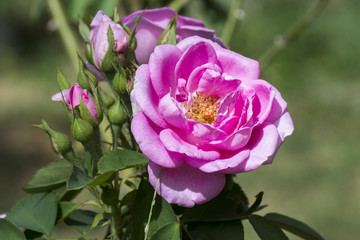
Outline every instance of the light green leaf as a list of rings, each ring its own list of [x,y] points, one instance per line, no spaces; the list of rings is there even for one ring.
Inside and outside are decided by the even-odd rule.
[[[63,159],[59,159],[53,162],[52,162],[40,169],[36,172],[31,180],[25,185],[23,189],[27,192],[31,193],[42,192],[57,188],[62,184],[66,182],[72,171],[73,166],[72,163],[67,160]]]
[[[151,240],[181,240],[181,228],[180,224],[176,223],[171,223],[166,225],[161,228],[156,232],[153,235],[150,239]]]
[[[57,196],[52,193],[37,193],[39,194],[34,194],[19,200],[13,207],[7,216],[7,219],[12,222],[19,226],[36,231],[44,233],[50,236],[50,234],[53,229],[55,222],[57,210]]]
[[[5,219],[0,219],[0,239],[3,240],[26,240],[26,239],[22,231],[16,226],[10,222]]]
[[[275,213],[270,213],[265,215],[265,218],[269,220],[277,225],[282,228],[296,235],[308,240],[322,240],[323,238],[314,230],[307,225],[299,221],[281,214]]]
[[[288,238],[281,230],[277,225],[272,223],[272,222],[261,216],[257,215],[252,215],[248,217],[248,218],[252,226],[260,238],[260,239],[265,240],[287,240]]]
[[[58,223],[62,221],[68,217],[76,208],[80,206],[80,204],[71,202],[67,202],[63,201],[64,202],[60,202],[59,205],[57,220],[56,222]]]
[[[102,157],[100,159],[98,163],[98,172],[101,174],[112,171],[116,171],[123,170],[129,168],[147,164],[148,163],[148,159],[142,154],[134,151],[123,149],[113,151],[109,152]]]

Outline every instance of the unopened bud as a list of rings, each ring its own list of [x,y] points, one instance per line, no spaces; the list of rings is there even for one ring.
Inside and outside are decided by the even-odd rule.
[[[106,107],[109,107],[114,104],[115,101],[113,97],[110,96],[104,91],[100,88],[99,87],[99,92],[102,100]]]
[[[121,125],[126,121],[127,117],[127,116],[126,112],[124,108],[120,102],[120,100],[118,99],[115,104],[112,105],[109,110],[109,121],[114,124]]]
[[[128,93],[127,91],[128,77],[125,71],[121,72],[117,72],[113,80],[113,85],[115,90],[121,95],[129,94]]]
[[[60,132],[58,132],[50,128],[46,121],[42,120],[42,124],[38,125],[34,125],[44,130],[49,135],[50,139],[50,143],[52,148],[54,152],[62,155],[70,151],[72,151],[71,141],[69,137],[66,135]]]
[[[93,129],[90,123],[80,118],[77,118],[75,117],[72,124],[72,129],[71,127],[72,134],[76,140],[83,143],[86,142],[92,137],[93,133]]]

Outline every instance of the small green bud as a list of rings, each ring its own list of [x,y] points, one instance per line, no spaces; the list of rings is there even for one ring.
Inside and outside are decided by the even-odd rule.
[[[109,121],[114,124],[121,125],[126,121],[127,117],[126,111],[120,102],[120,100],[118,99],[115,104],[112,105],[109,110]]]
[[[121,95],[129,94],[128,93],[127,88],[128,78],[128,74],[124,71],[122,72],[117,72],[113,80],[113,85],[115,90]]]
[[[54,152],[62,155],[70,151],[72,151],[71,141],[69,137],[66,135],[60,132],[58,132],[50,128],[46,121],[42,120],[42,124],[38,125],[34,125],[44,130],[49,135],[50,139],[50,143],[52,148]]]
[[[113,97],[109,96],[105,91],[99,88],[99,92],[103,103],[104,103],[106,107],[109,107],[114,104],[115,101]]]
[[[83,143],[86,142],[92,137],[93,133],[93,129],[90,123],[87,122],[87,121],[80,118],[77,118],[75,117],[72,124],[72,129],[71,127],[72,134],[76,140]]]

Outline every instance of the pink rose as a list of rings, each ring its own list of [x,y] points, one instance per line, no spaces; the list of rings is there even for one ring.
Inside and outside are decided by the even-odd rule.
[[[120,20],[131,29],[134,27],[136,21],[136,17],[143,14],[136,29],[136,33],[137,47],[135,51],[136,57],[140,64],[147,63],[151,54],[156,46],[159,38],[168,25],[171,19],[176,15],[175,11],[169,8],[157,8],[159,9],[142,10],[137,11],[128,16]],[[215,31],[205,28],[204,23],[196,19],[183,16],[178,16],[177,21],[177,39],[179,41],[187,37],[196,35],[208,39],[210,39],[218,43],[222,46],[225,46],[221,40],[215,36]]]
[[[65,101],[69,107],[70,110],[72,111],[73,108],[80,105],[80,96],[84,103],[95,119],[97,119],[97,115],[96,104],[93,98],[90,94],[87,89],[83,90],[79,85],[77,82],[75,85],[74,85],[69,89],[64,90],[52,96],[52,100],[55,101]]]
[[[102,69],[102,63],[109,46],[108,39],[108,30],[110,26],[114,36],[114,44],[113,51],[118,54],[118,56],[121,62],[124,61],[124,55],[127,49],[128,39],[128,35],[121,26],[113,21],[107,16],[105,15],[103,11],[98,11],[91,24],[90,25],[91,29],[89,37],[89,41],[93,48],[93,55],[94,61],[98,69]]]
[[[194,36],[185,39],[176,45],[158,45],[150,56],[149,63],[140,66],[136,72],[134,88],[131,94],[135,116],[132,121],[131,129],[143,153],[150,159],[148,169],[150,181],[154,188],[161,171],[160,183],[156,191],[169,202],[188,207],[208,201],[221,192],[225,183],[225,174],[234,174],[254,170],[262,165],[271,163],[277,150],[286,137],[293,133],[293,124],[287,109],[287,105],[277,90],[267,82],[259,79],[259,66],[258,62],[226,49],[209,40]]]

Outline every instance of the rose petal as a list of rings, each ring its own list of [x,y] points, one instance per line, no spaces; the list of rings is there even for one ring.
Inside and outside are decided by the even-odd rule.
[[[208,39],[202,38],[196,35],[194,36],[188,37],[181,41],[176,45],[182,52],[184,52],[188,49],[194,45],[195,45],[201,42],[205,42],[209,44],[215,49],[222,48],[220,45],[213,41]]]
[[[65,102],[69,104],[69,94],[70,90],[68,89],[64,89],[64,90],[60,92],[55,94],[51,97],[52,101],[62,101],[62,103],[65,99]]]
[[[186,162],[190,165],[204,172],[212,173],[216,172],[229,173],[227,174],[237,173],[233,171],[244,161],[248,159],[250,154],[250,150],[246,148],[245,148],[240,151],[241,152],[235,152],[223,151],[222,150],[220,159],[219,159],[212,161],[207,161],[201,160],[194,158],[189,158],[191,157],[186,158]]]
[[[134,88],[131,93],[132,97],[136,102],[144,113],[148,117],[156,124],[164,128],[169,127],[169,124],[165,122],[159,113],[158,106],[159,99],[156,94],[150,81],[151,81],[150,77],[149,68],[147,64],[143,64],[137,69],[135,77]]]
[[[202,26],[184,25],[186,26],[182,26],[178,27],[177,32],[178,35],[183,39],[193,36],[198,36],[206,39],[210,39],[219,44],[220,46],[225,48],[226,46],[222,41],[221,39],[216,37],[216,33],[214,30],[208,29]]]
[[[294,129],[293,121],[292,120],[287,110],[285,112],[274,124],[277,128],[279,133],[279,135],[282,141],[284,141],[285,138],[293,133]]]
[[[209,143],[212,146],[220,149],[232,151],[238,150],[242,148],[247,144],[250,139],[252,132],[252,128],[246,127],[247,128],[242,128],[238,130],[226,138],[220,141],[213,141]]]
[[[183,157],[172,153],[167,151],[161,141],[159,136],[161,129],[154,124],[142,113],[138,113],[133,119],[131,125],[131,130],[142,152],[152,161],[162,166],[170,168],[182,166],[184,162]]]
[[[206,42],[200,42],[190,47],[190,48],[185,51],[176,65],[175,70],[176,78],[179,79],[179,78],[188,79],[193,70],[197,67],[206,64],[211,63],[221,66],[217,58],[216,53],[212,45]]]
[[[208,161],[214,160],[219,158],[220,156],[219,152],[216,151],[212,149],[206,150],[199,149],[198,147],[189,143],[185,140],[184,140],[176,133],[172,130],[170,129],[165,129],[160,132],[160,139],[165,147],[168,151],[180,153],[184,154],[189,157]]]
[[[159,177],[160,178],[159,185],[157,188],[157,193],[170,203],[174,203],[186,207],[192,207],[196,204],[201,204],[210,200],[217,196],[222,190],[225,185],[225,175],[221,173],[210,173],[212,174],[205,173],[199,170],[186,165],[180,168],[172,169],[168,168],[164,168],[150,161],[148,166],[149,180],[155,189]]]
[[[142,15],[140,21],[142,21],[142,19],[146,19],[151,22],[163,28],[164,30],[168,25],[169,21],[175,16],[176,12],[170,8],[165,7],[163,8],[152,9],[140,10],[136,11],[133,13],[121,19],[122,22],[131,28],[135,25],[129,24],[130,20],[132,22],[137,19],[135,18],[138,16]],[[139,25],[143,24],[139,21]]]
[[[149,60],[149,66],[150,76],[152,80],[152,84],[157,95],[161,98],[171,91],[169,89],[175,90],[177,86],[174,72],[176,64],[180,58],[182,53],[180,51],[176,46],[170,45],[166,46],[162,45],[158,45],[155,49]]]
[[[264,164],[271,163],[276,152],[282,141],[281,140],[277,129],[275,125],[271,124],[265,124],[264,126],[254,129],[251,139],[247,146],[250,150],[250,155],[248,159],[242,163],[237,167],[232,170],[237,173],[251,171],[255,169]]]
[[[162,116],[163,119],[170,124],[177,128],[184,129],[182,130],[188,131],[189,128],[188,123],[184,116],[182,112],[176,104],[170,93],[169,93],[163,97],[160,101],[159,106],[159,112]]]
[[[222,130],[217,128],[212,125],[208,124],[204,124],[198,123],[190,119],[188,121],[190,122],[193,127],[193,131],[191,133],[192,135],[202,141],[212,141],[221,140],[225,139],[228,135],[223,131]]]
[[[224,48],[217,48],[216,51],[218,58],[221,63],[222,68],[224,72],[233,77],[240,80],[251,80],[258,79],[260,75],[260,70],[258,62],[252,59],[248,58]]]
[[[201,78],[205,71],[211,70],[215,72],[220,72],[222,71],[220,67],[217,65],[212,63],[209,63],[202,65],[195,68],[193,70],[188,78],[187,85],[186,83],[186,88],[187,92],[192,93],[198,90],[199,88],[199,83]]]

